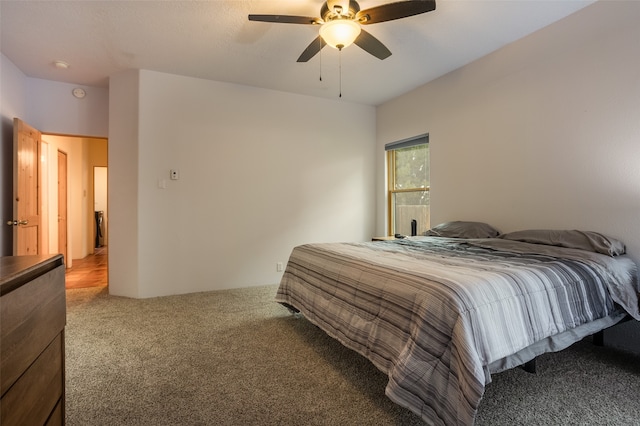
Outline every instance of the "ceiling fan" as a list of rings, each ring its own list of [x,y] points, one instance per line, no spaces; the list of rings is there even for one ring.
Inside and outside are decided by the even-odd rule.
[[[436,8],[435,0],[398,1],[362,10],[356,0],[328,0],[321,6],[320,17],[313,17],[282,15],[268,15],[250,14],[247,18],[251,21],[311,25],[316,25],[320,26],[318,37],[308,45],[296,62],[307,62],[313,57],[327,44],[337,49],[341,50],[353,43],[372,55],[382,60],[390,56],[391,52],[385,45],[372,35],[361,28],[361,25],[367,25],[399,19],[432,11]]]

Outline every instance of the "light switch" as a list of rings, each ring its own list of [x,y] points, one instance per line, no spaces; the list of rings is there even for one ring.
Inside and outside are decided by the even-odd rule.
[[[170,172],[170,179],[173,180],[178,180],[179,178],[179,170],[175,169],[171,169]]]

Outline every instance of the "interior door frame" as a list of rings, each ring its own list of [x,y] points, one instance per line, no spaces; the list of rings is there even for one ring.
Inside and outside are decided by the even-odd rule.
[[[70,262],[68,258],[68,228],[67,224],[68,218],[68,171],[68,158],[67,153],[59,149],[57,151],[57,179],[58,209],[57,215],[58,227],[58,252],[62,254],[66,265],[70,266]],[[65,166],[61,168],[61,162]]]

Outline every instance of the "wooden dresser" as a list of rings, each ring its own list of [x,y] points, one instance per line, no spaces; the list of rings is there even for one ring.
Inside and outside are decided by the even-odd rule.
[[[2,426],[23,425],[64,425],[65,383],[64,330],[66,320],[65,269],[62,255],[40,255],[32,256],[0,257],[0,422]]]

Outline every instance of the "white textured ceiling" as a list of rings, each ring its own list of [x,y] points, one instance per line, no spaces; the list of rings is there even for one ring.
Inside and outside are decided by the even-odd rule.
[[[318,16],[323,0],[262,1],[258,0],[162,1],[56,1],[22,1],[0,0],[0,44],[2,53],[29,77],[92,86],[108,86],[108,76],[125,69],[138,68],[328,98],[338,98],[342,75],[342,100],[376,105],[402,94],[564,17],[590,4],[594,0],[437,0],[436,11],[399,20],[369,25],[365,29],[385,44],[393,54],[382,62],[354,45],[344,49],[342,53],[328,47],[307,63],[296,63],[298,56],[317,35],[318,27],[290,24],[276,24],[248,21],[247,14],[269,14]],[[367,9],[390,1],[360,0],[360,8]],[[52,66],[55,59],[70,63],[69,69],[62,70]]]

